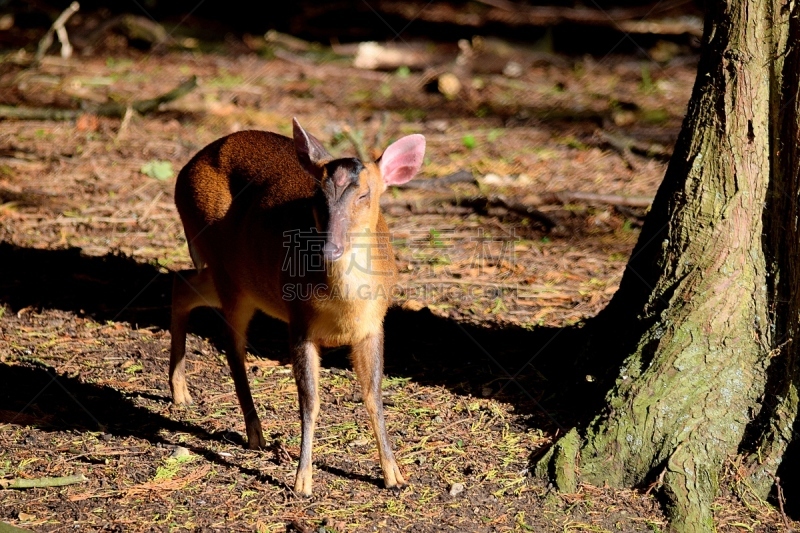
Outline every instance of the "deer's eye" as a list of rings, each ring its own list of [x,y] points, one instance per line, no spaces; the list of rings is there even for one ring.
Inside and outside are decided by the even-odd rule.
[[[370,192],[368,189],[366,192],[360,195],[357,199],[358,202],[362,202],[366,200],[369,196]]]

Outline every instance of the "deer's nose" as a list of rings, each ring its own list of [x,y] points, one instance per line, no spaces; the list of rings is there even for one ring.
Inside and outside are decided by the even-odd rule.
[[[323,252],[324,258],[328,261],[334,261],[338,259],[343,255],[344,249],[343,245],[338,245],[328,240],[323,247]]]

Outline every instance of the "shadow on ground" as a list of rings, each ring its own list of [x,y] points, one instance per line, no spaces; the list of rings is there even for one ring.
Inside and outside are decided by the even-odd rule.
[[[410,378],[425,385],[443,386],[460,395],[491,396],[513,403],[519,412],[529,415],[531,425],[548,430],[565,429],[586,419],[603,396],[599,384],[586,381],[587,370],[574,367],[578,354],[586,351],[589,328],[556,328],[482,327],[436,316],[426,309],[412,312],[395,307],[386,318],[386,374]],[[135,327],[153,327],[168,330],[172,274],[121,255],[111,254],[100,257],[85,256],[79,249],[45,250],[19,247],[0,242],[0,302],[14,312],[26,308],[66,310],[102,322],[111,321],[126,322]],[[99,420],[100,425],[113,426],[118,413],[123,413],[126,422],[118,428],[135,427],[138,435],[158,442],[158,427],[203,434],[202,428],[172,427],[183,424],[133,406],[128,399],[114,389],[86,384],[70,378],[71,394],[80,402],[97,402],[109,412],[108,420]],[[285,324],[259,315],[250,328],[251,350],[258,355],[288,362]],[[49,368],[21,369],[0,365],[0,381],[20,390],[38,390],[53,380]],[[193,331],[222,346],[222,321],[212,309],[193,315]],[[346,350],[338,349],[325,354],[323,365],[330,367],[349,367]],[[42,415],[56,411],[64,404],[47,395],[33,400]],[[75,427],[93,427],[76,412],[66,422]],[[8,404],[10,391],[0,405],[0,409],[14,410],[24,406]],[[54,382],[47,388],[57,390]]]
[[[0,394],[0,424],[34,425],[43,430],[101,431],[121,437],[132,436],[146,440],[153,444],[172,444],[161,435],[162,430],[180,433],[190,433],[206,441],[230,439],[230,434],[212,433],[197,425],[163,416],[134,404],[132,398],[111,387],[87,383],[73,377],[58,374],[52,369],[35,363],[28,365],[10,365],[0,364],[0,381],[3,385],[3,390]],[[188,446],[193,452],[220,466],[233,467],[266,483],[288,489],[285,483],[257,470],[235,464],[207,448],[200,446]],[[38,392],[31,398],[32,390]]]

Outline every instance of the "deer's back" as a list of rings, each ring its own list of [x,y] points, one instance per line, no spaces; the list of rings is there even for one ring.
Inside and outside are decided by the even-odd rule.
[[[315,190],[314,180],[304,172],[297,159],[293,141],[286,137],[269,132],[255,131],[241,131],[222,138],[203,148],[180,172],[176,183],[175,202],[190,239],[205,227],[216,224],[225,219],[235,202],[235,209],[243,210],[255,207],[256,202],[260,209],[267,211],[289,203],[311,198]]]

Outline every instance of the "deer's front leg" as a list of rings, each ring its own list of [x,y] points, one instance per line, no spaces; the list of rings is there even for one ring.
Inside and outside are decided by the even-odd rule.
[[[312,450],[315,426],[319,410],[319,394],[318,390],[319,374],[319,347],[309,340],[302,338],[297,338],[292,341],[292,359],[294,375],[298,391],[302,431],[301,444],[301,451],[294,488],[295,492],[304,496],[310,496],[312,492]]]
[[[406,483],[396,463],[385,425],[381,392],[381,385],[383,370],[383,330],[366,338],[352,347],[351,359],[361,385],[363,399],[368,413],[371,426],[377,440],[381,466],[383,473],[386,488],[403,487]]]

